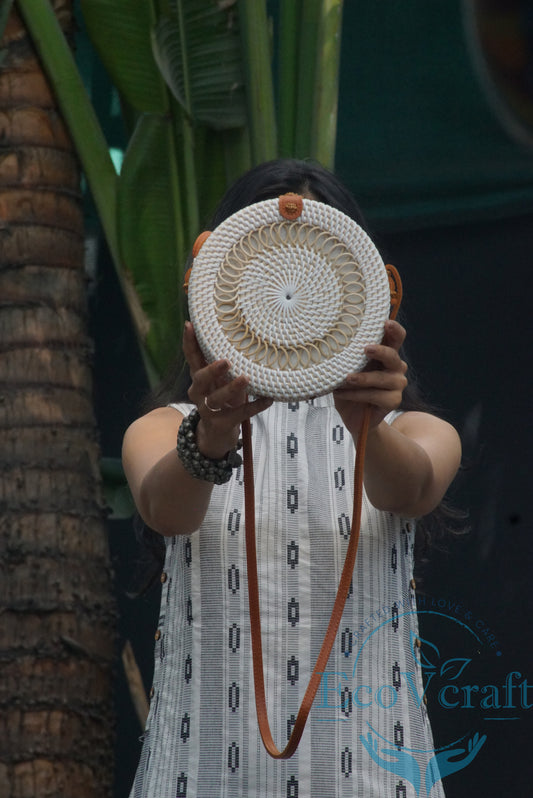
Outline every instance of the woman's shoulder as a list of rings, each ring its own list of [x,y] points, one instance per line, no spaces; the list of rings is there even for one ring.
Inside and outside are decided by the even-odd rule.
[[[132,446],[136,447],[151,439],[155,436],[170,432],[177,432],[183,418],[188,412],[184,406],[177,404],[157,407],[139,417],[130,424],[126,430],[123,441],[123,448],[127,450]]]

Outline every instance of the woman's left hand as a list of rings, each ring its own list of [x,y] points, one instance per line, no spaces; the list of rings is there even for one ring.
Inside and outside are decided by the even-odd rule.
[[[388,413],[399,407],[407,381],[406,375],[407,365],[400,357],[399,350],[406,337],[406,330],[396,321],[388,320],[385,325],[384,337],[381,344],[366,347],[365,352],[369,359],[367,366],[360,372],[349,374],[341,387],[333,392],[335,405],[345,425],[355,439],[358,435],[361,425],[366,405],[371,405],[370,428],[378,426]]]

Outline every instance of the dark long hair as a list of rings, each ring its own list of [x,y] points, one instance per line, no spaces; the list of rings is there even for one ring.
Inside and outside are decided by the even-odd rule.
[[[368,233],[366,221],[354,197],[337,176],[319,164],[308,160],[278,159],[261,164],[251,169],[233,183],[222,198],[206,229],[213,230],[232,214],[254,203],[275,198],[289,192],[311,195],[317,200],[333,207],[349,216]],[[186,365],[180,354],[159,387],[149,398],[145,406],[145,411],[174,402],[186,400],[190,379]],[[418,522],[416,550],[419,562],[425,558],[431,542],[442,537],[455,521],[457,513],[442,502],[439,507]],[[424,398],[409,367],[409,382],[404,392],[400,409],[408,411],[435,412]],[[155,556],[156,567],[153,571],[153,577],[161,566],[165,548],[163,539],[136,519],[139,534],[150,558]],[[405,351],[401,349],[402,358],[407,362]]]

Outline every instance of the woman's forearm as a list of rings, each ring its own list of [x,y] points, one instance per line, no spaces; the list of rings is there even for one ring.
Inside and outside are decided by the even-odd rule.
[[[424,413],[404,413],[392,426],[383,421],[369,431],[365,458],[364,485],[369,499],[376,508],[408,517],[419,517],[430,512],[439,504],[456,472],[460,462],[461,450],[458,436],[454,428],[442,420]]]

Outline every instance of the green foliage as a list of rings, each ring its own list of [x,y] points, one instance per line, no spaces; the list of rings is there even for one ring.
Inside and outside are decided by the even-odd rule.
[[[101,60],[122,97],[132,108],[139,112],[154,113],[166,113],[168,109],[168,100],[164,83],[152,53],[150,32],[155,24],[155,13],[154,4],[148,0],[81,0],[80,4],[86,29]]]
[[[338,63],[342,0],[276,0],[274,21],[268,17],[266,0],[80,0],[84,21],[93,44],[119,94],[131,132],[119,177],[114,170],[102,132],[48,0],[18,0],[75,142],[132,316],[150,380],[154,383],[177,355],[184,317],[184,300],[180,290],[191,245],[228,183],[252,165],[279,155],[316,158],[331,168],[334,154]]]
[[[179,299],[185,263],[200,224],[208,209],[201,204],[207,195],[198,191],[205,178],[204,156],[199,160],[198,150],[203,148],[209,131],[227,131],[245,127],[246,115],[238,33],[227,12],[211,0],[182,0],[165,6],[164,13],[158,14],[155,4],[140,0],[81,0],[84,19],[94,44],[124,103],[133,110],[136,123],[126,150],[118,185],[117,208],[117,234],[121,268],[127,276],[130,297],[133,289],[138,300],[134,315],[147,356],[157,378],[176,356],[183,323],[184,303]],[[226,183],[226,175],[218,170],[219,178],[213,190],[220,194]]]
[[[109,512],[109,516],[112,520],[131,518],[135,511],[134,501],[128,486],[120,458],[102,457],[100,460],[100,469],[102,478],[104,497]]]
[[[167,85],[190,121],[205,125],[217,131],[242,127],[246,124],[246,110],[239,38],[235,27],[230,25],[228,17],[210,0],[197,0],[194,4],[183,2],[176,3],[180,14],[160,17],[154,29],[152,39],[154,56]],[[197,23],[201,15],[203,24]]]

